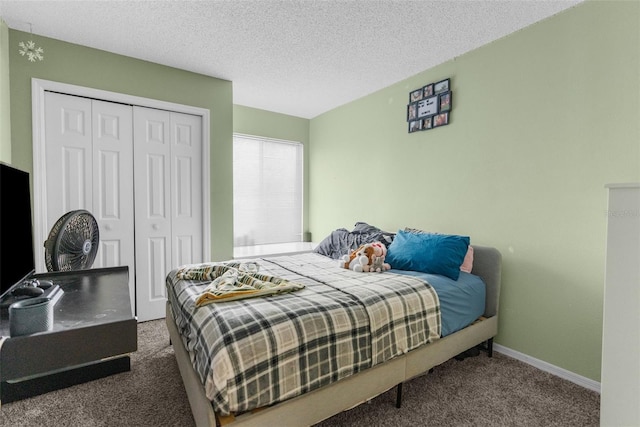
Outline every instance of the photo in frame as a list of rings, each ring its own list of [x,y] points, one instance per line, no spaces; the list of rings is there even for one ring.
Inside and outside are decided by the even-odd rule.
[[[445,79],[443,80],[438,82],[434,84],[434,94],[438,94],[449,91],[450,89],[450,79]]]
[[[413,91],[410,93],[410,98],[409,102],[414,102],[422,100],[423,96],[423,94],[422,89],[418,89]]]
[[[422,120],[422,130],[427,130],[432,129],[432,125],[433,121],[432,122],[433,117],[429,117]]]
[[[452,96],[450,91],[440,94],[439,99],[439,112],[447,112],[451,110],[451,100]]]
[[[439,114],[435,116],[433,116],[433,128],[446,125],[450,124],[449,123],[449,112],[445,112]]]
[[[422,130],[422,120],[413,120],[415,121],[410,121],[409,124],[408,132],[411,133]]]
[[[412,103],[407,106],[407,122],[412,121],[417,119],[418,103]]]
[[[434,87],[433,83],[431,84],[429,84],[423,87],[423,99],[426,98],[430,97],[434,95]]]

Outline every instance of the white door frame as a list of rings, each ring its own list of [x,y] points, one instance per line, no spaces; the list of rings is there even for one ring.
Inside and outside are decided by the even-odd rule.
[[[47,210],[46,201],[46,175],[44,123],[45,111],[45,91],[50,91],[108,101],[197,115],[202,117],[202,169],[203,261],[210,259],[211,250],[210,211],[210,113],[208,109],[107,91],[40,79],[32,78],[32,125],[33,147],[33,177],[34,233],[35,267],[37,272],[47,272],[44,260],[44,242],[48,236],[49,231],[46,227]]]

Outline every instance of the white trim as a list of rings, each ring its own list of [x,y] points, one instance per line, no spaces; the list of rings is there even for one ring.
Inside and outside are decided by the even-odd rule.
[[[234,259],[245,258],[253,258],[267,256],[292,255],[293,254],[308,253],[313,251],[317,245],[317,243],[309,242],[291,242],[287,243],[282,243],[259,245],[236,247],[234,247]]]
[[[612,183],[610,184],[606,184],[605,187],[606,188],[612,189],[617,188],[629,188],[633,189],[636,188],[640,188],[640,183]]]
[[[46,228],[47,209],[46,198],[46,165],[44,147],[45,144],[43,131],[45,127],[44,122],[45,89],[40,87],[36,80],[32,78],[32,125],[33,151],[32,155],[33,167],[32,179],[33,185],[33,216],[34,230],[33,237],[34,241],[35,267],[37,272],[46,272],[45,263],[42,248],[44,241],[48,236]]]
[[[302,146],[304,150],[304,145],[302,142],[293,140],[287,140],[283,139],[266,137],[257,135],[246,134],[234,132],[232,137],[238,137],[255,140],[260,141],[274,142],[283,143]]]
[[[600,382],[595,381],[572,372],[551,364],[498,344],[494,344],[493,348],[495,351],[523,362],[535,367],[543,371],[547,372],[590,390],[600,393],[601,390],[601,386]]]
[[[210,174],[210,110],[202,108],[96,89],[40,79],[32,78],[32,119],[33,155],[34,225],[34,248],[41,248],[48,235],[46,227],[46,200],[45,181],[46,177],[45,164],[45,142],[43,133],[45,116],[45,91],[51,91],[108,101],[159,109],[194,115],[202,117],[202,168],[203,260],[211,259],[211,249]],[[36,270],[41,273],[46,271],[43,256],[36,256]]]

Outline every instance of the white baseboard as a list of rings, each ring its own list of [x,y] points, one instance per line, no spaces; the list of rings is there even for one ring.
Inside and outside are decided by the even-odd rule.
[[[541,370],[552,374],[595,392],[600,393],[601,387],[600,382],[595,381],[572,372],[538,359],[532,357],[525,354],[511,349],[498,344],[494,344],[493,347],[495,351],[521,361],[537,368]]]

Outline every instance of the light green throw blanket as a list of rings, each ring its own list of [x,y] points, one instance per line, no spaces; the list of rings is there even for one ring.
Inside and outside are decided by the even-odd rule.
[[[234,262],[220,264],[203,264],[191,266],[186,266],[178,270],[177,277],[186,280],[213,280],[196,300],[197,307],[216,302],[223,302],[255,297],[265,296],[294,291],[304,289],[304,285],[276,277],[258,273],[259,265],[253,262],[244,263]]]

